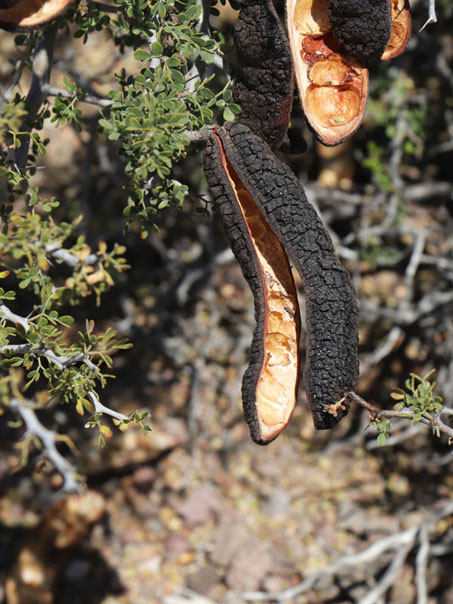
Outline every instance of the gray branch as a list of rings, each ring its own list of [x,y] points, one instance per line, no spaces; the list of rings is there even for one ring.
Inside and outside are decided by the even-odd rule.
[[[256,602],[263,601],[282,603],[294,601],[296,597],[313,589],[320,580],[332,577],[351,568],[363,567],[379,558],[388,552],[396,550],[395,562],[390,565],[379,585],[383,583],[386,576],[394,579],[397,572],[415,543],[417,535],[424,527],[428,529],[444,517],[449,516],[453,513],[453,501],[448,501],[439,511],[427,511],[423,522],[400,533],[387,537],[376,542],[366,549],[358,553],[350,555],[345,555],[329,566],[303,581],[299,584],[277,593],[255,592],[246,592],[239,595],[246,601]],[[376,602],[376,599],[363,599],[360,604]],[[385,591],[390,585],[386,579]]]
[[[75,96],[68,91],[64,89],[53,86],[49,84],[43,84],[43,91],[46,96],[53,96],[83,102],[105,108],[109,107],[113,104],[113,100],[96,96],[90,94]]]
[[[29,91],[25,100],[27,111],[27,120],[32,121],[36,116],[46,96],[44,88],[49,82],[52,64],[53,52],[58,24],[54,24],[45,30],[42,36],[38,37],[35,49],[32,66],[32,81]],[[30,134],[25,134],[20,137],[21,146],[16,150],[15,160],[18,167],[22,169],[26,167],[27,163],[30,143]]]
[[[21,417],[24,422],[26,429],[26,436],[35,436],[40,440],[48,457],[64,480],[63,490],[73,492],[82,492],[81,477],[77,474],[76,468],[61,455],[56,447],[57,435],[52,431],[43,426],[36,415],[34,409],[23,401],[17,398],[12,398],[8,406],[15,410]]]
[[[94,407],[94,414],[103,414],[108,415],[120,421],[124,421],[130,418],[126,415],[115,411],[103,405],[100,401],[96,393],[92,391],[87,393],[87,395]]]
[[[88,256],[83,262],[74,254],[63,248],[57,243],[50,243],[45,246],[46,253],[54,257],[54,258],[62,260],[65,263],[72,268],[75,268],[78,264],[89,265],[96,263],[98,259],[97,255],[93,253]]]
[[[1,315],[0,320],[5,320],[16,324],[20,324],[27,333],[30,327],[29,320],[26,318],[18,315],[9,310],[9,308],[4,305],[0,305],[0,311]]]

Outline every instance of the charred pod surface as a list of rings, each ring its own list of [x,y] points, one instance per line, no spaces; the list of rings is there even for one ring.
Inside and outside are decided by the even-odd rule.
[[[279,148],[287,131],[292,107],[294,83],[294,73],[291,55],[286,34],[275,11],[272,0],[244,0],[240,3],[242,7],[233,33],[238,65],[233,88],[233,100],[242,107],[238,120],[264,139],[274,149]]]
[[[354,389],[358,376],[358,330],[357,326],[358,310],[355,292],[349,275],[338,261],[331,239],[313,207],[308,203],[301,185],[290,169],[275,157],[264,142],[242,125],[233,123],[217,131],[224,153],[241,182],[293,261],[301,276],[306,296],[306,359],[303,378],[304,385],[316,428],[325,429],[334,427],[348,411],[346,406],[337,404],[346,392]]]
[[[308,123],[320,141],[326,145],[337,145],[353,135],[362,121],[366,105],[368,90],[368,71],[364,60],[354,58],[343,51],[333,34],[331,24],[328,17],[327,0],[286,0],[287,27],[301,104]]]
[[[8,0],[5,2],[0,3],[0,28],[14,31],[18,31],[32,29],[40,26],[54,19],[58,16],[72,4],[75,0],[22,0],[14,1]]]
[[[356,58],[365,60],[371,58],[379,59],[389,43],[392,29],[391,6],[391,0],[327,0],[328,10],[328,17],[335,37],[345,51]]]
[[[254,296],[256,325],[251,346],[250,362],[242,381],[242,393],[244,413],[253,440],[258,444],[267,444],[277,437],[288,424],[295,406],[299,380],[299,361],[298,346],[300,335],[300,320],[296,289],[286,254],[276,235],[272,232],[249,192],[236,174],[224,149],[217,130],[208,141],[204,157],[204,170],[214,198],[220,217],[231,246]]]

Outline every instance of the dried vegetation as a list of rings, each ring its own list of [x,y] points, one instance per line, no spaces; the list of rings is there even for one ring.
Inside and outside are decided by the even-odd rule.
[[[200,157],[191,155],[175,175],[189,186],[192,196],[180,213],[162,212],[157,219],[160,232],[143,241],[134,230],[123,236],[131,269],[122,284],[105,297],[101,312],[87,304],[76,312],[81,325],[87,314],[114,327],[135,346],[115,357],[116,382],[106,390],[105,403],[123,413],[144,405],[153,411],[153,432],[147,437],[134,428],[111,439],[105,449],[97,450],[94,436],[81,429],[80,418],[54,408],[39,413],[44,426],[65,430],[78,445],[77,463],[89,486],[104,496],[107,515],[96,523],[89,539],[67,550],[58,576],[26,552],[37,552],[36,538],[51,541],[39,521],[55,497],[52,489],[61,485],[60,475],[36,452],[25,468],[13,474],[15,430],[1,417],[0,559],[2,583],[8,582],[11,593],[20,588],[16,566],[22,559],[36,584],[37,601],[71,604],[236,604],[253,601],[303,604],[405,602],[448,603],[453,601],[451,562],[453,549],[452,454],[446,438],[438,438],[422,425],[397,418],[384,448],[376,445],[376,428],[368,426],[369,413],[357,406],[334,432],[314,433],[303,391],[287,432],[265,450],[250,443],[240,406],[240,385],[254,323],[252,298],[214,215],[208,220],[194,218],[194,207],[200,208]],[[448,2],[438,3],[438,23],[417,34],[426,19],[426,2],[413,2],[413,38],[406,52],[392,64],[373,65],[367,113],[357,137],[326,154],[304,129],[308,153],[289,157],[289,164],[305,183],[309,199],[319,207],[341,257],[354,277],[360,300],[361,376],[357,392],[380,407],[391,408],[390,391],[403,385],[411,371],[423,376],[433,367],[445,408],[453,408],[453,41],[451,31],[452,8]],[[52,141],[32,183],[68,202],[69,210],[83,208],[88,239],[117,237],[124,224],[117,219],[124,201],[122,168],[113,143],[97,137],[97,108],[84,116],[85,130],[45,124]],[[94,33],[85,47],[80,41],[56,42],[53,82],[57,85],[66,72],[78,78],[99,97],[112,85],[111,74],[132,59],[119,54],[101,34]],[[15,53],[10,33],[0,37],[2,59]],[[2,86],[9,83],[12,69],[4,59],[0,71]],[[304,130],[303,117],[295,115],[291,125]]]

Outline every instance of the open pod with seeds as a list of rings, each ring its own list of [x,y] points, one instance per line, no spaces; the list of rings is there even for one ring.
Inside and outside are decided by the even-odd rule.
[[[309,125],[321,142],[327,145],[336,145],[348,138],[356,131],[362,120],[366,105],[368,90],[368,72],[365,60],[355,58],[343,52],[337,39],[334,37],[328,15],[327,0],[287,0],[287,28],[302,107]]]
[[[411,33],[411,18],[409,0],[388,0],[391,5],[391,17],[392,27],[390,39],[381,57],[381,60],[388,60],[396,57],[404,51],[409,41]]]
[[[0,0],[0,28],[6,29],[12,31],[17,31],[30,29],[38,27],[54,19],[67,9],[74,0]]]
[[[226,155],[221,138],[226,135],[227,130],[217,129],[213,134],[207,145],[204,158],[204,169],[224,228],[231,246],[254,296],[256,325],[251,346],[250,362],[243,379],[242,394],[245,418],[249,425],[252,438],[257,444],[267,444],[277,437],[287,426],[295,406],[300,375],[299,360],[300,317],[295,285],[286,253],[275,234],[270,228],[262,213],[254,201],[252,193],[239,178],[230,160],[231,152]],[[252,133],[244,127],[247,133]]]
[[[263,138],[274,150],[279,148],[287,132],[292,106],[294,87],[294,72],[290,49],[285,31],[275,11],[272,0],[241,0],[242,7],[233,33],[237,62],[233,92],[234,101],[240,105],[241,112],[237,119]]]
[[[242,388],[244,411],[254,442],[266,444],[275,438],[288,424],[296,400],[299,369],[298,353],[299,319],[296,294],[286,254],[291,258],[301,276],[306,298],[306,356],[303,379],[316,429],[333,428],[348,411],[341,403],[345,393],[353,389],[358,378],[357,333],[357,301],[350,277],[338,261],[330,238],[315,210],[307,201],[302,187],[290,169],[275,156],[265,142],[241,124],[234,123],[215,130],[207,144],[204,159],[205,174],[234,253],[254,294],[257,324],[252,343],[250,364],[244,376]]]

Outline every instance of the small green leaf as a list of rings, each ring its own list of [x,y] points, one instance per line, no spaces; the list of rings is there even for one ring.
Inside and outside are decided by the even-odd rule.
[[[70,316],[66,315],[64,315],[58,318],[59,322],[66,326],[70,326],[74,321],[74,318]]]
[[[148,61],[152,58],[151,54],[143,49],[137,49],[134,53],[134,58],[139,61]]]
[[[385,433],[381,432],[382,433],[379,433],[377,437],[377,441],[380,446],[382,446],[386,444],[387,437]]]

